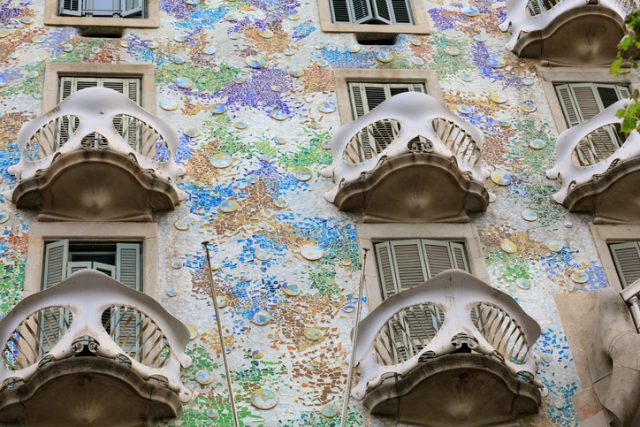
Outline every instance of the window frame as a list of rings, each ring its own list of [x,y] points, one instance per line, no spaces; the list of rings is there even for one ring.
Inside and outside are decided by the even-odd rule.
[[[410,70],[388,69],[335,69],[334,74],[336,89],[336,94],[337,106],[341,124],[345,124],[354,121],[352,113],[352,102],[350,94],[349,84],[354,82],[391,84],[396,83],[421,83],[425,85],[427,94],[435,97],[440,100],[442,99],[442,93],[438,83],[436,73],[430,70]]]
[[[334,22],[330,0],[317,0],[320,22],[320,27],[323,32],[354,33],[385,34],[429,34],[432,29],[432,24],[426,10],[426,4],[415,0],[408,0],[410,10],[410,14],[413,24],[365,24]]]
[[[110,29],[139,28],[158,28],[160,25],[160,0],[147,0],[143,9],[145,16],[138,18],[89,17],[83,16],[60,15],[59,10],[59,6],[60,0],[45,0],[45,12],[44,25],[87,27]]]
[[[630,73],[617,76],[609,73],[609,68],[597,67],[557,67],[537,66],[538,75],[541,79],[548,105],[558,133],[562,132],[568,128],[562,108],[555,89],[556,85],[571,83],[587,83],[623,85],[628,85],[631,92],[640,89],[640,78]]]
[[[466,251],[467,262],[473,275],[486,283],[490,283],[488,271],[484,259],[480,238],[476,228],[473,224],[461,224],[430,223],[426,224],[358,224],[357,229],[361,260],[365,249],[367,249],[367,262],[364,268],[365,288],[365,293],[369,310],[373,310],[382,303],[383,299],[381,283],[374,244],[390,240],[418,239],[439,240],[446,240],[463,243]]]
[[[610,287],[623,294],[625,293],[625,289],[618,274],[613,257],[609,247],[610,244],[630,242],[640,242],[640,225],[601,225],[591,224],[590,229],[601,264]],[[632,289],[631,287],[627,287],[626,289]]]
[[[48,112],[54,108],[59,104],[59,82],[61,77],[117,78],[139,78],[141,82],[140,87],[141,107],[152,114],[156,114],[155,68],[153,64],[95,64],[60,62],[50,62],[45,64],[45,72],[44,83],[42,93],[42,113]]]
[[[58,222],[46,223],[38,222],[31,225],[27,247],[27,260],[25,268],[24,297],[40,292],[42,288],[46,244],[57,240],[82,241],[97,241],[127,243],[142,243],[141,260],[142,264],[141,279],[143,293],[150,296],[156,300],[160,301],[158,229],[157,223],[140,223],[136,222],[114,223],[66,222]]]

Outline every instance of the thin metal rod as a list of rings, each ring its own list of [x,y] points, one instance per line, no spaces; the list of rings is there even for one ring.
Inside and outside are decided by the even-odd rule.
[[[365,271],[368,249],[365,247],[363,257],[363,262],[358,294],[358,300],[355,319],[355,325],[353,330],[352,345],[348,369],[346,386],[345,388],[341,421],[340,427],[345,427],[350,397],[353,375],[353,370],[355,362],[355,352],[360,320],[361,308],[364,290],[365,276]]]
[[[229,399],[235,427],[239,427],[239,423],[235,403],[229,366],[227,360],[220,313],[217,301],[217,290],[213,278],[210,259],[210,255],[208,246],[209,242],[205,240],[202,244],[206,252],[207,263],[208,267],[209,283],[210,292],[213,302],[216,319],[218,334],[220,340],[223,362],[225,370],[227,386],[228,388]]]

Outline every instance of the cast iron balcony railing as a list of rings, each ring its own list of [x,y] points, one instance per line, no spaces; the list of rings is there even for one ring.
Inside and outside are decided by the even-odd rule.
[[[460,222],[468,220],[467,213],[486,210],[489,195],[482,184],[488,175],[482,164],[482,133],[476,128],[452,114],[433,97],[418,92],[408,92],[391,97],[366,115],[341,127],[335,134],[331,142],[333,157],[332,165],[322,171],[324,176],[333,178],[335,185],[324,197],[344,210],[362,210],[367,217],[390,221],[439,221]],[[441,199],[440,203],[435,203],[435,198]]]
[[[561,133],[556,142],[557,161],[555,166],[547,171],[547,178],[556,179],[561,183],[560,189],[553,195],[553,199],[573,212],[594,213],[594,222],[635,223],[639,221],[635,201],[640,199],[640,175],[637,173],[640,167],[640,135],[635,131],[626,136],[620,132],[621,119],[616,116],[616,112],[627,105],[630,100],[620,100],[587,122],[568,129]]]
[[[511,38],[505,47],[522,57],[527,57],[545,59],[554,64],[587,64],[602,65],[609,64],[615,58],[617,44],[625,32],[624,19],[629,12],[637,6],[634,0],[507,0],[506,17],[499,29],[506,32],[511,28]]]
[[[355,358],[359,381],[353,392],[354,398],[363,399],[369,411],[382,415],[392,415],[395,410],[402,421],[424,425],[420,420],[431,420],[431,425],[459,425],[456,417],[461,417],[463,423],[468,423],[473,415],[477,416],[475,426],[497,421],[505,422],[522,414],[536,412],[540,404],[539,382],[535,379],[537,363],[531,348],[540,335],[540,327],[519,306],[512,298],[461,270],[448,270],[423,284],[390,297],[360,322],[357,341],[354,345]],[[425,405],[415,405],[415,398],[423,401]],[[448,411],[452,405],[458,405],[458,410]],[[446,387],[438,387],[443,381],[450,385]],[[493,403],[486,403],[487,398],[493,399]]]
[[[123,404],[134,421],[139,409],[135,405],[157,408],[149,413],[143,410],[150,420],[176,415],[181,403],[190,400],[191,392],[181,383],[181,368],[189,367],[191,360],[184,352],[190,336],[186,327],[149,296],[131,289],[95,270],[83,270],[51,288],[25,298],[0,322],[0,339],[3,344],[0,368],[0,420],[12,422],[30,420],[39,413],[47,415],[47,405],[56,406],[49,400],[58,383],[65,387],[65,396],[74,396],[75,401],[66,401],[68,419],[51,419],[51,423],[59,425],[75,425],[76,417],[87,420],[94,417],[114,415],[114,424],[119,413],[118,405]],[[124,392],[121,398],[108,392],[122,388],[121,382],[139,394],[131,393],[135,398]],[[108,376],[112,379],[106,383],[96,380],[95,388],[86,386],[86,378],[91,377],[99,378]],[[95,396],[101,396],[101,410],[93,411],[89,409]],[[67,378],[79,377],[77,384]],[[98,424],[107,420],[93,419]],[[16,405],[25,410],[16,412]]]
[[[49,220],[80,219],[88,215],[95,220],[149,220],[152,211],[172,209],[187,196],[175,186],[175,180],[185,172],[175,161],[179,137],[175,130],[137,105],[122,94],[110,89],[95,87],[78,91],[60,103],[57,107],[23,126],[18,135],[18,144],[21,156],[19,163],[10,167],[9,172],[16,176],[18,182],[11,198],[18,207],[40,209],[40,215]],[[109,194],[108,201],[91,197],[90,192],[99,193],[98,188]],[[131,200],[133,188],[137,188],[138,205],[126,206],[126,199]],[[72,200],[63,200],[63,193],[72,193],[77,196]],[[55,208],[50,201],[50,197],[57,197]],[[113,182],[113,188],[109,188],[109,181]],[[116,206],[119,200],[124,206]],[[62,183],[57,183],[63,175]]]

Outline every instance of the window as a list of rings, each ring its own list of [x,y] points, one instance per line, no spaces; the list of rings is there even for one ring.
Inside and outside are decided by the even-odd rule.
[[[388,44],[396,42],[390,39],[399,34],[428,34],[430,30],[425,4],[414,0],[318,0],[321,29],[325,32],[344,32],[355,33],[359,42],[364,44],[377,43]]]
[[[382,294],[384,299],[420,284],[434,277],[438,274],[449,269],[460,269],[470,272],[464,244],[459,242],[422,239],[400,240],[388,241],[375,244],[376,259],[379,273]]]
[[[94,269],[108,275],[128,287],[138,291],[142,291],[141,262],[141,243],[82,242],[71,242],[67,240],[60,240],[45,244],[44,267],[42,279],[42,290],[47,289],[58,284],[78,271],[86,269]],[[139,317],[134,308],[122,307],[109,307],[102,313],[102,321],[106,331],[110,334],[123,350],[133,356],[138,350],[140,332]],[[48,344],[57,342],[59,333],[70,323],[70,315],[69,310],[60,311],[53,309],[46,309],[40,321],[42,337],[39,341],[43,344],[39,351],[47,353],[50,349]]]
[[[138,291],[142,291],[141,266],[141,243],[85,242],[71,242],[67,240],[60,240],[45,244],[44,269],[42,283],[42,289],[46,289],[59,283],[77,271],[85,269],[95,269],[108,275],[129,287]]]
[[[587,122],[605,109],[619,100],[631,96],[627,85],[600,84],[594,83],[570,83],[554,86],[560,103],[566,123],[570,127]],[[621,132],[619,125],[610,125],[596,130],[577,145],[576,150],[577,159],[580,165],[585,166],[594,164],[610,156],[624,143],[625,137]]]
[[[423,239],[385,241],[374,245],[382,295],[385,299],[421,284],[448,269],[459,269],[470,271],[464,244],[459,242]],[[417,306],[412,306],[395,315],[387,324],[390,341],[396,363],[408,360],[420,351],[437,333],[444,321],[444,314],[438,306],[431,304],[422,304]],[[477,316],[471,316],[476,320]]]
[[[411,9],[408,0],[330,0],[333,22],[339,22],[361,24],[412,24]]]
[[[111,37],[121,37],[125,28],[158,28],[160,21],[160,0],[45,0],[45,17],[44,24],[49,25],[74,26],[80,28],[81,35],[86,36]]]
[[[622,287],[626,288],[633,284],[636,280],[640,279],[640,241],[629,241],[622,243],[615,243],[609,244],[609,247]]]
[[[140,18],[144,16],[144,0],[59,0],[59,15],[76,16],[105,17]]]
[[[58,101],[60,102],[80,90],[93,87],[102,87],[114,90],[123,94],[137,104],[141,106],[141,78],[96,77],[88,76],[82,76],[80,77],[60,77],[58,84]],[[129,116],[119,115],[114,118],[114,125],[118,132],[129,144],[133,149],[137,148],[138,142],[140,137],[141,129],[140,122]],[[57,141],[59,147],[63,146],[76,129],[79,124],[79,120],[64,116],[60,118],[60,122],[57,133]],[[83,144],[87,147],[95,147],[99,146],[102,140],[102,136],[94,133],[87,136],[83,139]]]
[[[348,84],[352,108],[353,119],[359,118],[365,115],[386,100],[397,94],[413,91],[417,92],[428,93],[424,83],[376,83],[351,81]]]
[[[355,120],[365,115],[385,101],[395,95],[411,91],[427,93],[426,82],[375,82],[348,80],[347,84],[351,109],[351,118]],[[358,142],[357,146],[359,159],[369,159],[374,157],[387,147],[395,138],[399,134],[400,126],[395,120],[383,120],[369,125],[358,134]],[[419,144],[424,138],[415,138],[412,143]]]

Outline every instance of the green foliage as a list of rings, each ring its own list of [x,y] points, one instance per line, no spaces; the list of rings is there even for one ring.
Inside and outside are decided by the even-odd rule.
[[[610,69],[611,74],[619,75],[638,68],[638,62],[632,58],[637,55],[640,45],[640,9],[629,13],[626,19],[626,23],[628,34],[622,38],[618,45],[618,50],[617,57]],[[619,110],[615,115],[622,119],[622,132],[628,134],[635,130],[640,130],[640,94],[638,90],[634,90],[631,96],[632,100],[625,108]]]

